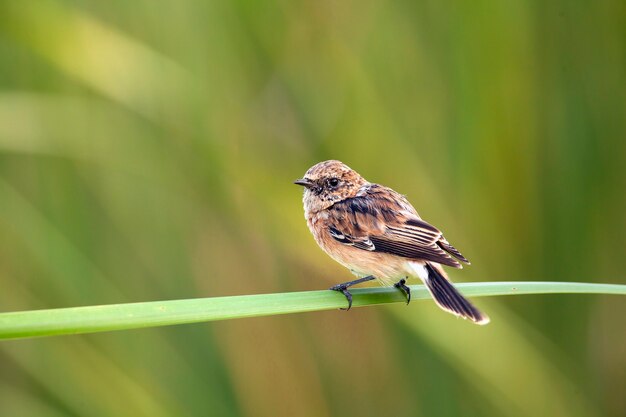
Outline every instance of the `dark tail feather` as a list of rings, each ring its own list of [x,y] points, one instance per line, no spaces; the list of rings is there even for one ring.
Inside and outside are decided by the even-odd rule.
[[[443,309],[455,315],[469,319],[477,324],[483,325],[489,323],[489,317],[482,313],[457,291],[450,281],[449,282],[437,268],[429,263],[425,263],[425,267],[428,272],[428,278],[425,283],[429,291],[437,304]]]

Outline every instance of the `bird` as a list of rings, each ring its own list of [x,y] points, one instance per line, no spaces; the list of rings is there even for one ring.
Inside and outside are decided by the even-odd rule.
[[[439,229],[423,220],[405,196],[388,187],[367,181],[355,171],[339,160],[327,160],[316,164],[306,171],[304,177],[293,182],[304,188],[303,197],[304,215],[308,226],[315,240],[324,252],[351,271],[358,279],[333,286],[330,290],[341,292],[348,301],[348,307],[342,310],[350,310],[352,302],[351,286],[375,279],[385,286],[394,286],[404,293],[408,304],[411,300],[411,289],[406,284],[408,277],[418,277],[424,284],[437,305],[443,310],[482,326],[489,322],[489,318],[459,293],[447,277],[443,265],[462,269],[462,263],[471,264],[459,251],[450,244]]]

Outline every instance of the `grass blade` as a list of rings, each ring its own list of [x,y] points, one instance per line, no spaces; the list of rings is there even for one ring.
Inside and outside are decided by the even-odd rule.
[[[346,301],[342,294],[323,290],[315,291],[251,295],[148,302],[14,312],[0,313],[0,339],[8,339],[69,334],[87,333],[231,319],[326,310],[345,307]],[[492,282],[488,283],[462,283],[456,285],[462,293],[468,296],[486,296],[528,294],[579,293],[594,294],[615,294],[626,295],[626,285],[559,282]],[[393,287],[353,289],[354,307],[406,301],[403,295]],[[423,285],[411,286],[412,299],[430,298]]]

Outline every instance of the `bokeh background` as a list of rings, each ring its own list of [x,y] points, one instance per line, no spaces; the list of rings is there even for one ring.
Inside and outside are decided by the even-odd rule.
[[[474,264],[450,275],[456,281],[539,280],[626,283],[626,3],[622,1],[354,1],[76,0],[2,0],[0,6],[0,311],[199,297],[322,289],[352,276],[318,249],[304,224],[300,189],[290,183],[320,159],[340,159],[373,181],[386,184],[407,195],[426,220],[440,227]],[[474,326],[439,311],[431,302],[263,318],[132,331],[0,342],[0,416],[333,416],[626,416],[626,305],[620,296],[554,295],[486,298],[475,301],[493,318],[489,327]]]

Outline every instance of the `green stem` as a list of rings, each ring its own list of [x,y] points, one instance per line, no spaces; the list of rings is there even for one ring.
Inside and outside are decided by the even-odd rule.
[[[335,309],[346,306],[346,300],[342,294],[326,290],[316,291],[235,296],[135,303],[0,313],[0,339],[10,339],[54,335],[87,333],[231,319]],[[490,282],[457,284],[458,289],[467,296],[481,296],[560,293],[611,294],[626,295],[626,285],[556,282]],[[377,288],[353,289],[354,307],[405,301],[404,295],[394,288]],[[430,298],[423,285],[411,286],[412,299]]]

